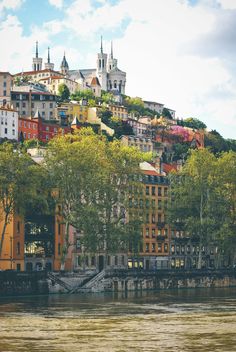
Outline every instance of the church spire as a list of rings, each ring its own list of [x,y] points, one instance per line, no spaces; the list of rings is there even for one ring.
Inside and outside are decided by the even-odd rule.
[[[103,37],[101,35],[101,53],[103,53]]]
[[[34,57],[38,58],[38,41],[36,41],[36,56]]]
[[[111,59],[113,59],[113,41],[111,41]]]
[[[47,62],[50,63],[50,48],[48,46],[48,57]]]

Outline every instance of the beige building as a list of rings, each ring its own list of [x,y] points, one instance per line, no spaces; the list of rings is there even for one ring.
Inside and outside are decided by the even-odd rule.
[[[81,88],[80,87],[79,83],[67,77],[63,77],[60,75],[54,75],[56,76],[45,77],[47,78],[42,78],[38,80],[40,83],[45,85],[50,92],[56,95],[58,95],[59,91],[59,87],[61,84],[65,84],[68,88],[71,94],[76,93],[74,92]]]
[[[136,147],[142,152],[153,152],[153,144],[151,139],[150,138],[146,138],[133,136],[122,136],[121,139],[122,144],[126,145],[127,146],[132,146]]]
[[[18,112],[11,107],[8,104],[4,106],[0,106],[0,139],[18,140]]]
[[[19,117],[34,117],[36,113],[39,113],[42,118],[46,120],[54,119],[55,118],[54,114],[56,106],[56,95],[52,94],[48,92],[32,91],[18,91],[16,90],[11,92],[11,101],[15,110],[17,110],[19,114]]]
[[[0,105],[4,105],[8,103],[10,103],[11,95],[11,88],[13,84],[13,76],[8,72],[0,72]]]
[[[109,104],[108,108],[112,113],[113,117],[121,118],[122,120],[126,120],[128,117],[128,112],[126,107],[119,105],[113,104]]]
[[[41,70],[35,71],[31,71],[21,72],[14,75],[14,78],[21,77],[28,77],[29,79],[29,80],[37,82],[41,80],[43,78],[47,78],[51,77],[56,76],[64,77],[65,76],[61,73],[60,72],[49,69],[43,69]]]

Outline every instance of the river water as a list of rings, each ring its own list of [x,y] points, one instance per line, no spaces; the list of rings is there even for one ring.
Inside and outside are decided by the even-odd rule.
[[[146,351],[175,352],[190,351],[203,352],[208,351],[227,352],[231,351],[236,352],[236,288],[231,289],[209,289],[158,291],[140,292],[136,294],[132,292],[127,296],[110,294],[78,295],[59,295],[0,299],[0,352],[32,352],[36,351],[43,352],[57,351],[55,352],[128,351]]]

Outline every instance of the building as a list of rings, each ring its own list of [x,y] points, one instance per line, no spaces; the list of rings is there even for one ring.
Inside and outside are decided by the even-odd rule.
[[[127,121],[127,122],[132,128],[135,135],[135,136],[140,137],[149,137],[151,134],[150,128],[150,124],[145,121],[146,122],[141,122],[137,119],[132,118],[128,118]]]
[[[9,106],[10,105],[6,105],[4,106],[0,106],[0,139],[18,140],[18,112],[14,109]]]
[[[117,104],[110,104],[109,103],[108,108],[112,113],[112,116],[118,118],[122,119],[123,120],[127,120],[128,118],[128,113],[127,108],[121,105]]]
[[[24,87],[15,87],[11,94],[11,101],[13,105],[14,109],[18,111],[20,117],[33,117],[38,110],[40,114],[45,120],[50,120],[55,118],[54,114],[57,103],[56,101],[57,97],[56,95],[42,90],[42,91],[36,90],[30,86]]]
[[[165,174],[158,173],[156,167],[146,162],[141,163],[141,169],[143,174],[142,181],[143,184],[142,191],[138,193],[133,192],[130,199],[129,217],[132,221],[132,217],[136,218],[139,213],[142,217],[143,221],[141,233],[142,233],[142,244],[140,247],[140,251],[138,256],[129,256],[128,263],[128,268],[157,269],[167,269],[170,265],[169,249],[170,237],[170,228],[166,220],[166,215],[168,195],[168,189],[169,183]]]
[[[2,252],[0,255],[0,270],[13,270],[24,271],[24,224],[21,218],[15,213],[11,217],[9,222],[6,227],[5,235],[3,245]],[[0,232],[1,234],[5,222],[1,219],[0,224]]]
[[[10,104],[11,98],[11,89],[13,85],[13,76],[8,72],[1,72],[0,70],[0,106],[7,104]]]
[[[59,75],[54,75],[56,76],[51,76],[39,79],[38,81],[42,84],[46,86],[48,90],[49,91],[54,94],[57,95],[59,94],[59,87],[61,84],[65,84],[68,88],[71,94],[75,93],[80,87],[78,82],[75,81],[69,78],[63,76],[63,77]]]
[[[142,152],[149,152],[153,153],[154,148],[153,147],[153,143],[151,139],[149,138],[140,137],[132,136],[122,136],[121,138],[122,144],[123,144],[127,146],[133,146],[137,148]]]
[[[161,114],[163,110],[164,106],[165,105],[157,102],[149,101],[144,101],[144,107],[156,112],[159,114]]]

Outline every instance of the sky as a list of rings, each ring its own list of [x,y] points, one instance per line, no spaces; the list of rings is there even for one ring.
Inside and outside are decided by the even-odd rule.
[[[207,125],[209,130],[216,129],[223,137],[236,139],[236,0],[0,0],[0,71],[8,71],[14,73],[31,70],[36,39],[39,43],[39,55],[45,62],[47,57],[47,47],[50,46],[51,60],[58,70],[65,50],[70,69],[96,68],[96,55],[100,49],[100,37],[102,34],[104,51],[110,53],[110,42],[113,41],[114,55],[118,60],[118,67],[127,73],[126,94],[165,104],[166,107],[176,110],[176,117],[182,118],[195,117],[201,120]]]

